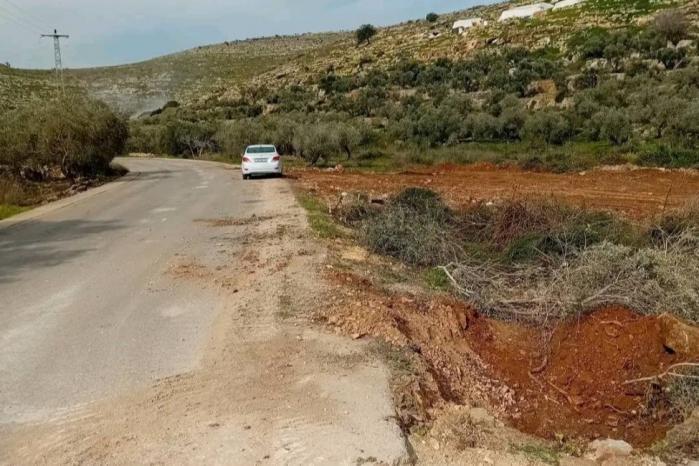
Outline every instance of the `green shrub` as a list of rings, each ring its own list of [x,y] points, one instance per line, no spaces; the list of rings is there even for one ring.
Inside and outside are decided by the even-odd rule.
[[[684,148],[691,149],[695,149],[699,148],[699,98],[688,101],[685,107],[680,109],[675,113],[675,117],[669,122],[667,133],[669,137],[680,144]]]
[[[81,96],[70,95],[62,98],[38,105],[28,105],[4,114],[0,118],[0,164],[9,167],[10,171],[19,176],[26,169],[35,172],[41,166],[46,165],[59,168],[65,177],[72,179],[83,176],[93,176],[107,173],[112,159],[124,152],[129,130],[124,121],[116,115],[104,104]]]
[[[131,153],[145,153],[156,154],[160,152],[160,147],[159,142],[161,139],[161,133],[164,129],[162,125],[130,124],[129,137],[127,144],[127,151]]]
[[[609,141],[617,145],[623,144],[629,140],[631,136],[631,124],[626,112],[618,109],[606,109],[594,115],[593,119],[599,124],[600,132],[600,137]]]
[[[543,110],[534,113],[528,118],[524,125],[523,132],[525,138],[535,143],[544,142],[548,144],[554,144],[558,145],[562,144],[571,138],[573,134],[573,130],[570,122],[561,112],[553,110]]]
[[[660,49],[655,52],[656,59],[663,63],[663,64],[667,69],[672,70],[679,68],[685,65],[685,61],[687,54],[686,49],[679,49],[666,47]]]
[[[605,49],[609,44],[611,40],[611,35],[607,30],[599,27],[592,27],[584,30],[573,35],[569,41],[569,47],[579,53],[581,57],[585,59],[600,58],[604,56]]]
[[[655,145],[644,148],[640,153],[637,159],[637,163],[644,166],[654,166],[675,168],[686,167],[699,167],[699,150],[695,149],[687,149],[674,147],[662,144],[660,145]]]
[[[345,123],[341,123],[336,126],[335,132],[336,142],[339,150],[343,152],[346,155],[347,159],[351,159],[353,153],[362,141],[362,136],[359,130],[350,124]]]
[[[214,137],[217,144],[225,155],[229,156],[238,157],[242,156],[247,146],[255,144],[269,144],[268,137],[266,130],[260,121],[255,119],[242,119],[225,122],[219,127]]]
[[[206,122],[193,122],[182,120],[171,120],[166,123],[164,128],[160,135],[159,146],[161,153],[177,156],[183,156],[193,158],[200,157],[206,152],[211,151],[215,151],[219,148],[215,140],[216,129],[213,125]]]
[[[436,22],[439,18],[439,15],[433,12],[426,14],[426,19],[427,21],[432,23]]]
[[[424,279],[429,288],[439,291],[444,291],[450,289],[450,281],[446,273],[443,269],[436,267],[427,269],[424,273]]]
[[[498,139],[501,133],[502,127],[499,119],[485,112],[475,112],[468,115],[465,122],[465,131],[468,137],[475,141],[493,141]]]

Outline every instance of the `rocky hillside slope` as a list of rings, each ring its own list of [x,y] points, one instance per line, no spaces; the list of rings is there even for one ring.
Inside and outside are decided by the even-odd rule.
[[[656,10],[673,6],[684,9],[691,20],[696,21],[699,17],[698,0],[590,0],[575,8],[552,11],[533,20],[502,24],[496,21],[500,13],[514,4],[528,3],[518,0],[441,15],[436,23],[421,19],[380,29],[376,38],[368,46],[356,47],[353,34],[347,33],[306,34],[295,36],[280,36],[204,46],[138,63],[119,66],[66,71],[66,85],[70,88],[85,89],[91,94],[130,114],[153,109],[172,99],[187,102],[234,97],[241,88],[250,84],[277,87],[303,82],[312,75],[332,69],[339,73],[352,73],[366,67],[393,63],[406,56],[422,61],[428,61],[443,57],[454,59],[464,58],[478,49],[495,46],[522,46],[530,48],[545,46],[564,47],[571,34],[594,25],[613,28],[630,24],[643,24]],[[56,91],[56,82],[52,71],[16,70],[0,65],[0,108],[12,107],[19,101],[49,96]],[[471,16],[481,16],[490,23],[460,36],[450,32],[454,20]]]
[[[254,39],[204,46],[138,63],[118,66],[69,70],[65,70],[65,81],[67,88],[75,90],[81,89],[122,111],[132,114],[161,107],[168,100],[188,101],[206,93],[223,93],[230,87],[240,84],[257,75],[277,68],[289,62],[301,62],[305,60],[316,60],[347,35],[342,33],[324,33]],[[53,72],[46,70],[16,70],[0,64],[0,108],[10,108],[23,101],[46,98],[57,92],[57,83]]]

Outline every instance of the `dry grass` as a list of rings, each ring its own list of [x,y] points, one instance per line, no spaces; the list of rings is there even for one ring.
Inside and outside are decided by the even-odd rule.
[[[694,226],[698,216],[693,206],[670,214],[649,232],[603,213],[586,211],[547,201],[513,201],[497,206],[476,206],[458,214],[447,208],[436,194],[423,189],[411,188],[389,200],[382,209],[369,210],[359,229],[359,236],[371,250],[417,266],[438,266],[458,293],[484,313],[510,319],[514,317],[541,322],[569,317],[606,305],[619,304],[653,316],[670,311],[688,321],[699,323],[699,229]],[[366,211],[352,207],[353,214]]]
[[[19,183],[12,179],[0,177],[0,204],[17,205],[23,203],[27,198],[25,191]]]
[[[370,215],[363,223],[360,229],[360,237],[371,251],[394,257],[412,265],[435,265],[455,260],[464,255],[458,240],[458,231],[454,222],[454,216],[436,193],[420,188],[409,188],[390,200],[383,210],[375,215]]]
[[[577,255],[550,257],[548,265],[530,264],[506,265],[494,263],[453,263],[444,267],[457,291],[487,314],[508,317],[521,317],[538,321],[563,318],[610,304],[621,304],[646,314],[660,314],[669,311],[689,321],[699,322],[699,283],[696,279],[699,274],[699,236],[694,232],[684,232],[682,236],[668,242],[662,247],[635,248],[604,242],[585,249]]]

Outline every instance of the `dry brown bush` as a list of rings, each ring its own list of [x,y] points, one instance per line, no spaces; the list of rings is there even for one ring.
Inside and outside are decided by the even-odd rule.
[[[525,264],[513,266],[491,263],[453,263],[443,268],[449,275],[457,290],[484,312],[507,317],[518,316],[538,321],[568,317],[607,304],[621,304],[646,314],[659,314],[669,311],[691,322],[699,322],[699,260],[699,233],[688,231],[659,247],[634,248],[605,242],[590,247],[573,257],[550,258],[552,266]]]

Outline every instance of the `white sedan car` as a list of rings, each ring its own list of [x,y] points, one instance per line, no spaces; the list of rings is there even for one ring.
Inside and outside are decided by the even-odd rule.
[[[253,175],[271,175],[282,176],[283,172],[281,157],[274,145],[253,145],[247,147],[243,156],[241,166],[243,179],[248,179]]]

